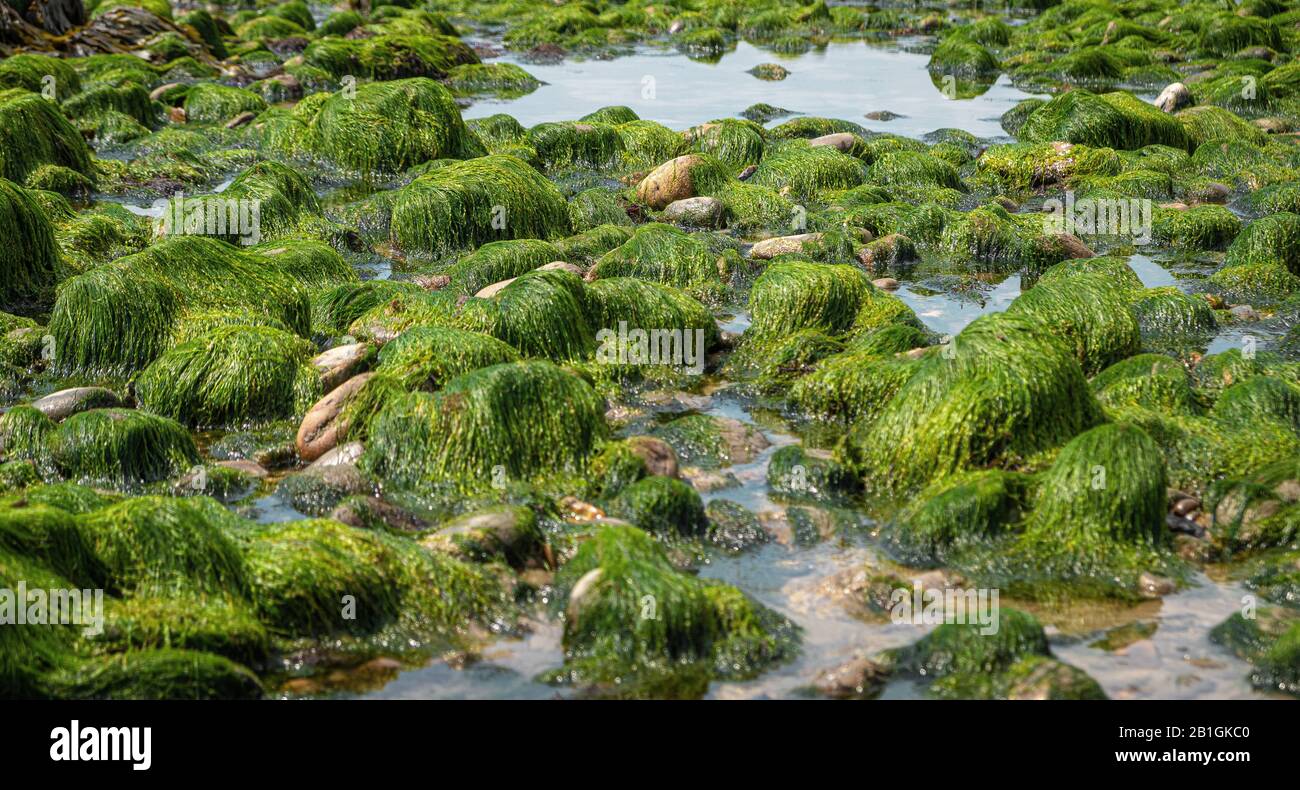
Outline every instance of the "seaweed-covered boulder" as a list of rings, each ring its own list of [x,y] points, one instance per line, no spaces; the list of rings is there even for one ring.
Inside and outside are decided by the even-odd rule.
[[[966,77],[989,76],[999,74],[1001,67],[996,57],[978,42],[963,35],[948,35],[931,55],[928,68],[931,73]]]
[[[580,547],[575,557],[562,567],[556,580],[566,607],[564,642],[566,657],[564,669],[547,674],[548,680],[582,686],[597,694],[690,698],[702,696],[711,679],[749,679],[768,667],[791,658],[798,648],[798,629],[786,619],[755,602],[730,585],[686,575],[672,568],[662,547],[641,530],[629,526],[601,525]]]
[[[362,464],[376,474],[399,483],[434,482],[451,479],[469,486],[486,486],[503,475],[513,480],[584,470],[598,443],[605,438],[604,403],[585,381],[545,361],[529,361],[488,366],[451,379],[437,394],[413,393],[393,400],[374,419]]]
[[[306,337],[310,329],[310,307],[305,290],[297,283],[312,271],[329,278],[342,263],[336,252],[319,257],[320,246],[308,243],[268,250],[243,251],[223,242],[200,236],[182,235],[169,238],[141,252],[91,270],[61,283],[48,328],[55,341],[55,363],[72,370],[129,371],[143,368],[171,345],[174,333],[187,316],[221,310],[237,315],[236,323],[252,323],[255,317]]]
[[[1004,608],[1000,611],[995,630],[981,622],[945,623],[910,646],[886,653],[887,665],[894,670],[931,679],[927,693],[941,698],[1015,699],[1106,699],[1105,694],[1097,683],[1081,671],[1052,659],[1043,628],[1033,616],[1017,610]]]
[[[1123,289],[1101,274],[1076,273],[1068,277],[1039,284],[1017,298],[1008,309],[1008,314],[1021,316],[1037,322],[1064,339],[1075,351],[1086,375],[1092,375],[1111,364],[1136,353],[1140,347],[1139,325],[1127,307],[1127,296]]]
[[[149,700],[258,699],[265,694],[259,680],[248,668],[221,656],[196,650],[159,648],[138,650],[88,658],[50,676],[47,681],[49,689],[57,696],[70,699],[145,699]]]
[[[790,141],[768,152],[750,179],[752,183],[786,193],[799,200],[806,201],[815,200],[823,190],[849,189],[864,183],[867,171],[861,161],[829,146],[812,146],[801,141]]]
[[[133,497],[78,517],[81,529],[93,545],[95,553],[107,570],[107,580],[112,589],[142,595],[168,595],[182,592],[218,596],[244,597],[248,590],[248,580],[237,532],[242,521],[213,500],[202,497],[179,498],[155,496]]]
[[[475,562],[501,560],[516,568],[541,562],[544,539],[535,513],[526,507],[506,505],[479,510],[456,518],[439,526],[436,531],[421,539],[421,545]]]
[[[381,349],[376,373],[396,379],[404,389],[434,391],[458,376],[491,365],[519,360],[519,353],[508,344],[488,335],[449,327],[417,327],[407,331]]]
[[[1017,316],[994,314],[976,319],[939,352],[922,356],[915,371],[873,421],[856,426],[847,437],[844,455],[871,490],[906,491],[953,472],[1000,463],[1016,463],[1061,444],[1102,420],[1101,410],[1088,388],[1074,353],[1035,321]]]
[[[478,58],[471,47],[448,33],[447,27],[436,30],[421,25],[421,29],[408,30],[399,35],[395,33],[360,37],[323,36],[310,44],[302,53],[303,63],[323,70],[336,78],[351,76],[373,80],[376,84],[410,78],[442,79],[450,75],[456,67],[477,64]]]
[[[1168,414],[1195,415],[1200,413],[1201,408],[1186,368],[1177,360],[1162,354],[1147,353],[1133,356],[1109,366],[1093,377],[1090,383],[1099,403],[1108,410],[1117,410],[1132,407],[1148,408]]]
[[[142,371],[135,381],[135,390],[141,406],[148,411],[177,420],[192,427],[242,425],[291,417],[301,412],[320,395],[320,376],[308,362],[313,350],[308,342],[290,333],[273,328],[231,325],[217,328],[168,350]]]
[[[862,306],[876,291],[869,280],[860,270],[848,265],[828,265],[797,261],[782,261],[768,266],[753,285],[750,301],[752,324],[746,335],[761,338],[782,338],[797,330],[813,328],[834,334],[847,332],[852,328]]]
[[[266,123],[266,142],[272,147],[291,154],[323,157],[344,169],[371,178],[402,171],[427,161],[443,158],[462,158],[483,154],[480,142],[467,130],[451,92],[437,83],[424,77],[360,84],[351,90],[328,94],[316,94],[299,104],[288,118],[277,118]]]
[[[48,164],[60,165],[87,176],[93,176],[91,151],[81,135],[53,103],[36,93],[16,88],[0,90],[0,176],[21,183],[38,167]]]
[[[1247,225],[1229,247],[1225,259],[1225,267],[1231,267],[1252,264],[1275,264],[1283,267],[1293,274],[1300,275],[1300,214],[1285,212],[1263,217]]]
[[[393,242],[405,250],[436,257],[453,250],[481,245],[493,241],[521,238],[553,239],[569,234],[569,217],[564,199],[555,186],[529,165],[513,156],[495,155],[433,169],[398,192],[393,205],[391,233]]]
[[[260,620],[275,634],[312,636],[394,633],[402,644],[445,643],[471,623],[490,618],[503,608],[499,583],[473,566],[423,547],[407,538],[346,526],[326,518],[267,525],[254,528],[245,539],[244,559],[250,588],[249,598]],[[356,604],[350,610],[345,604],[350,600]]]
[[[508,343],[527,356],[538,356],[560,361],[584,359],[592,353],[595,345],[594,334],[587,321],[583,283],[575,274],[564,270],[537,270],[521,275],[489,297],[466,301],[455,325],[489,334]]]
[[[609,362],[618,359],[630,359],[627,353],[639,339],[627,333],[638,330],[647,334],[646,342],[660,353],[656,360],[665,364],[704,365],[703,353],[713,350],[721,339],[717,323],[709,309],[692,297],[672,287],[629,277],[611,277],[592,282],[586,289],[586,306],[589,323],[605,350],[602,361]],[[621,355],[614,346],[619,343],[619,329],[626,330],[623,335],[627,347]]]
[[[560,253],[552,244],[538,239],[516,239],[487,243],[470,253],[461,257],[444,272],[451,278],[450,286],[468,294],[477,294],[483,289],[494,284],[512,279],[560,258]]]
[[[59,250],[52,225],[31,192],[0,177],[0,234],[7,240],[0,252],[0,308],[9,311],[29,309],[52,299],[59,263]]]
[[[678,287],[702,286],[720,279],[716,258],[701,241],[684,231],[663,223],[650,223],[637,228],[632,237],[619,247],[610,251],[600,258],[589,274],[590,279],[614,277],[632,277]]]
[[[978,548],[991,540],[1014,530],[1027,506],[1032,489],[1031,478],[1022,473],[991,469],[960,473],[940,479],[922,490],[895,518],[885,531],[887,542],[892,552],[904,562],[911,564],[940,563],[968,548]]]
[[[549,122],[539,124],[529,129],[524,139],[524,143],[532,147],[544,169],[548,172],[565,169],[586,169],[602,171],[612,167],[621,160],[624,148],[622,139],[615,127],[607,123],[591,122]]]
[[[670,477],[652,476],[640,480],[623,489],[609,507],[610,514],[627,520],[648,532],[665,536],[698,537],[704,534],[709,526],[703,503],[695,489],[685,482]]]
[[[1106,423],[1081,434],[1066,445],[1040,483],[1019,549],[1035,557],[1035,562],[1056,581],[1078,577],[1082,583],[1118,584],[1135,593],[1140,572],[1159,565],[1154,554],[1169,544],[1165,523],[1167,479],[1164,456],[1156,443],[1138,426]]]
[[[1167,287],[1143,290],[1131,296],[1130,309],[1138,324],[1144,349],[1166,352],[1186,356],[1202,350],[1219,325],[1211,306],[1204,298],[1183,293],[1175,288]]]
[[[817,365],[817,369],[794,382],[789,391],[789,401],[801,414],[851,425],[861,418],[875,416],[883,406],[889,402],[918,369],[916,361],[905,357],[881,356],[875,353],[847,352],[828,357]]]
[[[169,478],[198,463],[198,453],[192,438],[184,427],[170,419],[127,409],[94,409],[73,415],[63,422],[49,438],[51,460],[60,472],[73,480],[111,487],[127,488]]]
[[[193,86],[186,94],[184,105],[187,120],[199,123],[224,123],[244,112],[260,113],[267,108],[266,102],[258,95],[246,89],[207,83],[200,83]]]
[[[1153,144],[1166,145],[1191,151],[1193,146],[1187,132],[1179,121],[1151,105],[1123,91],[1097,95],[1081,88],[1057,96],[1033,112],[1025,121],[1019,132],[1020,139],[1031,142],[1063,141],[1091,146],[1130,150]]]

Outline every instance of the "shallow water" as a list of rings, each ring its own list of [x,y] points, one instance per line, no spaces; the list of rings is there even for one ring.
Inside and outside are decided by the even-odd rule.
[[[525,63],[508,54],[498,61],[518,63],[547,85],[524,97],[510,101],[479,101],[463,113],[469,119],[506,111],[526,126],[549,121],[572,120],[604,106],[626,105],[643,117],[679,130],[718,118],[734,116],[759,101],[798,113],[853,121],[871,130],[917,137],[940,128],[960,128],[985,139],[1004,136],[998,120],[1003,113],[1028,96],[1003,76],[982,96],[968,100],[948,100],[933,83],[926,68],[929,56],[905,51],[908,38],[889,43],[837,42],[801,55],[787,57],[762,50],[742,41],[716,64],[696,61],[674,52],[645,51],[612,60],[593,60],[547,65]],[[771,62],[782,64],[791,74],[783,81],[764,81],[745,73],[756,65]],[[868,120],[863,115],[884,109],[904,116],[888,122]]]
[[[758,101],[809,114],[853,120],[870,129],[919,137],[936,129],[955,126],[983,138],[1004,138],[997,117],[1026,96],[1002,78],[986,94],[971,100],[949,101],[934,86],[926,70],[927,58],[892,46],[840,43],[799,56],[777,56],[743,43],[716,63],[696,62],[676,53],[646,52],[613,60],[525,66],[548,85],[515,101],[480,101],[465,111],[467,119],[506,111],[524,124],[573,119],[606,105],[628,105],[642,116],[678,129],[737,113]],[[1234,582],[1212,580],[1202,573],[1188,590],[1127,610],[1081,605],[1056,615],[1042,614],[1057,657],[1090,673],[1112,698],[1214,698],[1261,697],[1246,681],[1250,666],[1209,641],[1208,630],[1241,606],[1244,589]],[[823,590],[824,581],[837,572],[881,561],[864,530],[805,547],[776,542],[734,557],[718,556],[700,570],[702,575],[728,581],[799,624],[803,630],[802,651],[794,661],[747,682],[714,682],[708,696],[716,698],[795,697],[822,670],[916,640],[929,627],[857,621]],[[501,639],[466,669],[454,669],[438,659],[423,669],[408,670],[383,688],[365,695],[378,698],[546,698],[570,694],[533,681],[538,673],[562,664],[559,625],[541,622],[527,639]],[[1014,275],[997,284],[957,293],[940,282],[904,282],[897,293],[931,329],[942,335],[954,335],[978,316],[1005,309],[1021,291],[1021,279]],[[757,422],[742,402],[723,391],[712,396],[703,411],[756,424],[773,445],[752,463],[729,468],[741,485],[702,496],[735,500],[759,514],[779,514],[783,505],[768,499],[765,479],[768,460],[779,447],[800,440],[791,430],[776,427],[767,413]],[[1158,259],[1134,254],[1129,262],[1147,287],[1174,285],[1186,290],[1192,279]],[[1154,633],[1111,652],[1093,645],[1104,630],[1132,622],[1155,623]],[[792,72],[783,82],[764,82],[745,73],[753,65],[774,60]],[[297,514],[272,496],[257,502],[264,520],[291,518]],[[921,693],[913,681],[890,682],[882,698],[912,698]],[[1213,341],[1210,352],[1240,346],[1244,330],[1228,330]],[[887,123],[866,120],[863,113],[885,109],[907,116]],[[720,322],[724,329],[739,333],[749,325],[743,311]],[[1053,623],[1072,623],[1064,631]]]

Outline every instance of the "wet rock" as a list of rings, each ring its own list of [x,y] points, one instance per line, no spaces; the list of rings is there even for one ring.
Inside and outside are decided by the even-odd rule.
[[[580,577],[571,590],[566,610],[567,627],[575,628],[584,608],[593,600],[593,594],[604,575],[603,568],[597,567]]]
[[[1292,479],[1288,479],[1275,486],[1273,490],[1283,500],[1289,502],[1295,502],[1300,501],[1300,480]]]
[[[433,291],[440,290],[450,284],[451,279],[448,275],[442,274],[436,274],[434,275],[418,275],[412,278],[412,281],[424,289]]]
[[[567,271],[578,276],[583,276],[584,270],[579,266],[563,261],[553,261],[542,266],[538,269],[545,271],[559,270],[563,271]]]
[[[899,114],[886,110],[867,112],[864,117],[870,120],[885,122],[907,117],[907,116]]]
[[[1204,537],[1206,533],[1203,527],[1195,521],[1169,512],[1166,516],[1166,525],[1173,533],[1188,535],[1196,537]]]
[[[32,403],[32,407],[40,411],[56,423],[76,413],[98,408],[115,408],[123,405],[121,398],[107,388],[93,387],[79,387],[62,390],[43,397]]]
[[[400,532],[419,532],[428,528],[428,523],[417,515],[405,509],[374,496],[357,496],[345,500],[331,511],[329,517],[347,525],[360,528],[372,528],[381,525]]]
[[[677,454],[669,444],[661,439],[650,436],[632,436],[627,441],[628,449],[643,460],[650,475],[675,478],[679,476],[679,466]]]
[[[1200,203],[1222,204],[1227,203],[1232,194],[1232,189],[1228,185],[1217,182],[1211,182],[1198,189],[1193,197],[1195,202]]]
[[[822,671],[815,680],[813,686],[820,695],[834,699],[870,699],[878,695],[884,685],[889,673],[885,667],[866,658],[859,657],[838,666]]]
[[[1253,125],[1262,130],[1267,134],[1283,134],[1288,133],[1293,130],[1291,124],[1284,119],[1272,117],[1259,118],[1252,121]]]
[[[884,271],[915,257],[915,246],[909,238],[901,234],[894,233],[883,236],[858,249],[855,254],[858,261],[869,270],[875,272]]]
[[[724,470],[708,470],[697,467],[689,466],[681,468],[680,473],[681,478],[687,481],[697,491],[701,493],[709,493],[739,486],[740,482],[733,474]]]
[[[1015,678],[1005,692],[1005,697],[1010,700],[1106,699],[1104,693],[1097,682],[1080,669],[1049,658],[1036,657],[1017,664]]]
[[[373,355],[373,346],[367,343],[356,343],[334,347],[311,359],[311,364],[320,372],[323,391],[329,392],[358,374],[368,365]]]
[[[246,125],[252,122],[256,118],[256,114],[250,111],[245,111],[236,115],[226,122],[224,126],[228,129],[235,129]]]
[[[512,567],[518,568],[541,559],[543,540],[535,516],[529,508],[517,506],[500,506],[459,517],[441,527],[433,534],[421,539],[421,544],[433,550],[445,552],[474,561],[484,561],[503,556]]]
[[[1171,512],[1180,517],[1188,518],[1202,506],[1200,500],[1194,497],[1187,496],[1177,500],[1172,507]]]
[[[707,504],[705,510],[709,522],[708,537],[711,543],[731,553],[736,553],[769,542],[773,536],[764,528],[756,515],[738,503],[723,499],[714,499]]]
[[[1171,579],[1148,572],[1143,572],[1139,578],[1138,585],[1139,593],[1145,597],[1152,598],[1162,597],[1173,593],[1176,589],[1176,584]]]
[[[636,192],[637,201],[656,210],[661,210],[676,201],[697,196],[692,175],[693,169],[705,163],[704,158],[698,155],[689,154],[674,158],[662,164],[653,170],[637,185]]]
[[[1055,238],[1064,251],[1068,258],[1090,258],[1095,256],[1095,252],[1084,243],[1081,239],[1074,235],[1069,233],[1055,234]]]
[[[493,297],[514,282],[518,278],[509,278],[486,286],[479,290],[474,297],[485,299]]]
[[[885,290],[896,290],[900,285],[899,281],[893,278],[888,277],[884,277],[873,280],[873,285],[878,288]]]
[[[845,153],[851,151],[856,142],[857,138],[854,134],[845,132],[824,135],[816,138],[811,139],[808,143],[810,147],[830,147]]]
[[[781,65],[773,63],[764,63],[751,68],[746,72],[757,78],[766,81],[778,81],[783,80],[788,77],[790,72]]]
[[[311,466],[301,472],[285,477],[278,486],[277,492],[298,511],[312,516],[323,516],[330,512],[346,497],[369,492],[372,486],[365,476],[353,463],[340,463],[326,466]]]
[[[751,247],[750,256],[755,259],[766,260],[782,254],[799,253],[803,251],[805,243],[817,243],[823,235],[819,233],[806,233],[767,239],[756,243]]]
[[[308,467],[309,469],[339,465],[353,464],[360,458],[364,451],[364,445],[360,442],[351,442],[335,447],[321,456]]]
[[[1181,82],[1175,82],[1165,87],[1153,103],[1166,113],[1173,113],[1193,102],[1191,94],[1187,87]]]
[[[152,101],[158,101],[171,91],[184,87],[183,83],[175,82],[170,82],[155,88],[150,92],[149,96]]]
[[[341,421],[342,413],[350,400],[374,374],[365,373],[353,377],[332,390],[312,406],[301,423],[295,439],[295,445],[301,458],[308,462],[316,461],[337,445],[341,435],[346,433],[346,426]]]
[[[757,170],[757,165],[749,165],[742,170],[737,176],[738,180],[745,181],[752,177]]]
[[[1230,314],[1239,320],[1244,321],[1252,322],[1260,320],[1259,314],[1249,305],[1234,305],[1229,310]]]
[[[216,466],[231,469],[256,479],[263,479],[268,476],[269,472],[263,466],[252,460],[230,460],[228,461],[219,461],[215,463]]]
[[[664,210],[662,218],[666,221],[690,227],[707,228],[716,228],[721,226],[725,207],[720,199],[704,196],[677,200],[669,204]]]

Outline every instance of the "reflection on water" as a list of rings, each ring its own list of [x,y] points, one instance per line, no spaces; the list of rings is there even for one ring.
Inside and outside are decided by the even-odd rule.
[[[796,56],[780,56],[741,42],[717,63],[696,62],[673,52],[647,51],[609,61],[595,60],[548,65],[525,64],[509,54],[500,61],[518,63],[547,84],[528,96],[510,101],[479,101],[464,112],[466,119],[507,112],[526,126],[549,121],[573,120],[606,105],[626,105],[643,117],[677,130],[738,113],[760,101],[798,113],[849,120],[870,129],[917,137],[940,128],[960,128],[983,138],[1004,136],[998,118],[1029,95],[1012,86],[1004,74],[983,96],[949,101],[933,83],[927,70],[928,56],[902,51],[897,46],[842,42]],[[784,80],[771,82],[758,79],[745,72],[764,62],[779,62],[791,72]],[[865,113],[886,110],[904,116],[888,122],[867,120]]]

